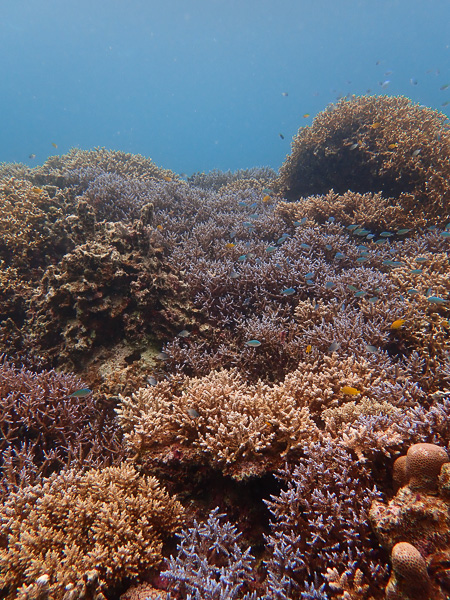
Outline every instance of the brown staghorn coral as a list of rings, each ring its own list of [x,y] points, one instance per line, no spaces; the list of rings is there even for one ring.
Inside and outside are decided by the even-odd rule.
[[[8,600],[17,598],[17,588],[34,583],[38,577],[48,575],[50,595],[56,600],[62,599],[68,586],[77,585],[92,568],[97,571],[99,584],[110,587],[160,564],[163,541],[182,524],[184,511],[181,504],[166,493],[154,477],[140,477],[132,466],[121,465],[87,472],[66,471],[45,480],[42,485],[29,486],[10,496],[0,508],[1,543],[0,554],[0,587]]]
[[[117,411],[120,425],[124,432],[126,445],[133,454],[149,464],[172,466],[192,464],[207,464],[237,478],[244,478],[274,470],[286,456],[291,458],[299,453],[305,441],[319,439],[324,426],[335,436],[341,436],[341,430],[357,421],[359,416],[389,415],[392,421],[401,410],[394,405],[409,400],[414,403],[421,397],[420,391],[406,384],[395,389],[395,370],[392,366],[379,373],[370,361],[353,357],[341,358],[334,353],[317,358],[310,357],[278,384],[248,383],[236,369],[215,371],[206,376],[168,380],[140,390],[128,397],[121,397],[121,403]],[[345,394],[345,385],[360,391],[357,406],[351,396]]]
[[[406,206],[401,206],[398,200],[385,198],[381,193],[360,193],[352,191],[347,191],[339,194],[332,190],[323,195],[311,195],[298,202],[292,202],[280,201],[276,206],[275,212],[287,223],[292,224],[305,218],[311,220],[315,220],[322,223],[331,217],[335,218],[338,222],[346,226],[358,223],[374,231],[381,231],[385,229],[398,229],[412,226],[411,215]]]
[[[190,463],[209,464],[236,478],[249,477],[274,468],[273,462],[279,463],[281,457],[303,444],[305,440],[317,439],[321,434],[312,420],[307,406],[296,398],[292,391],[262,384],[247,385],[237,371],[222,371],[213,372],[202,378],[186,378],[177,384],[167,381],[159,383],[155,387],[142,388],[130,397],[121,397],[121,406],[117,409],[119,421],[125,433],[125,439],[129,449],[137,455],[151,462],[176,465]]]
[[[82,150],[74,147],[66,154],[61,156],[57,155],[49,158],[43,165],[31,169],[27,175],[35,184],[40,185],[48,184],[63,187],[69,184],[72,171],[87,168],[118,174],[131,179],[138,178],[142,180],[159,179],[169,180],[176,179],[178,176],[168,169],[160,168],[150,159],[138,154],[132,154],[104,148],[97,148],[93,150]]]
[[[327,193],[333,188],[339,195],[349,190],[361,193],[380,192],[386,197],[398,198],[401,207],[413,212],[412,218],[420,222],[439,222],[448,211],[450,192],[448,182],[450,171],[448,158],[450,153],[450,137],[445,114],[415,104],[405,97],[363,96],[344,100],[317,115],[311,127],[302,127],[292,142],[292,151],[280,169],[278,181],[279,190],[289,199]]]

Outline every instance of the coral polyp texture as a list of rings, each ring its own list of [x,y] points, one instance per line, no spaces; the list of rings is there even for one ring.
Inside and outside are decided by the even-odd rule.
[[[403,98],[366,96],[342,101],[326,109],[295,137],[291,152],[278,174],[266,167],[180,176],[144,157],[103,149],[73,150],[32,169],[22,165],[0,164],[0,346],[1,519],[0,570],[1,594],[11,600],[78,600],[152,597],[207,600],[408,600],[417,592],[407,583],[414,578],[424,597],[441,598],[450,591],[448,532],[450,411],[450,214],[449,127],[444,115]],[[173,535],[178,526],[184,526],[177,555]]]
[[[132,466],[122,466],[88,471],[84,474],[71,470],[50,477],[41,484],[30,486],[10,495],[0,510],[1,538],[0,559],[0,586],[7,599],[25,594],[25,588],[36,583],[40,577],[48,577],[49,594],[55,599],[62,598],[68,586],[76,586],[93,570],[97,571],[98,584],[109,587],[125,578],[136,578],[139,574],[156,566],[162,561],[162,542],[182,525],[184,512],[182,505],[162,489],[154,477],[140,476]]]
[[[369,515],[374,529],[383,547],[391,553],[392,573],[386,589],[387,600],[420,599],[446,599],[450,590],[450,572],[448,568],[448,558],[450,554],[450,540],[448,534],[449,522],[449,499],[450,464],[448,454],[443,447],[429,443],[417,443],[408,448],[405,461],[399,462],[402,457],[397,458],[394,471],[399,489],[387,505],[376,499],[372,504]]]

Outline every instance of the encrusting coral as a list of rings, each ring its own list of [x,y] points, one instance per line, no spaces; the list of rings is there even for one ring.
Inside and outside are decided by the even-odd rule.
[[[184,512],[182,505],[162,489],[154,477],[140,476],[132,466],[121,465],[100,470],[90,470],[83,474],[79,471],[69,470],[45,479],[42,484],[26,487],[10,495],[0,507],[0,588],[5,598],[14,599],[29,585],[34,584],[39,577],[48,576],[49,595],[56,600],[63,598],[67,586],[75,586],[93,569],[98,573],[98,583],[110,587],[158,566],[162,559],[162,543],[183,524]]]
[[[430,443],[419,443],[411,446],[406,455],[406,460],[397,459],[393,469],[398,491],[387,505],[377,500],[373,502],[369,513],[373,528],[383,547],[391,553],[392,573],[386,591],[386,600],[445,599],[450,589],[450,572],[448,565],[450,554],[450,538],[448,532],[450,525],[449,511],[450,465],[448,454],[444,448]]]

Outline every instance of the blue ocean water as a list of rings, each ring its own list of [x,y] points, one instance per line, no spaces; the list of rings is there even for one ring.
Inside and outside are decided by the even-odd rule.
[[[157,164],[184,174],[216,168],[224,170],[267,165],[278,169],[290,149],[291,138],[299,126],[310,124],[315,114],[345,94],[404,94],[413,100],[450,114],[450,52],[450,0],[276,0],[76,0],[2,0],[0,8],[0,161],[39,164],[54,153],[64,153],[74,146],[85,149],[100,146],[150,156]]]

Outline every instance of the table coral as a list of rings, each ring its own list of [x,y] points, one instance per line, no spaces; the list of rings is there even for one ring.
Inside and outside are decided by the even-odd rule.
[[[132,466],[123,465],[99,470],[90,470],[85,473],[69,470],[44,480],[42,484],[26,487],[8,497],[0,507],[0,588],[8,599],[16,599],[16,588],[34,583],[39,576],[48,575],[50,595],[57,600],[63,598],[67,586],[76,584],[92,569],[97,570],[99,583],[111,586],[160,564],[163,541],[182,524],[184,512],[181,504],[164,491],[154,477],[140,477]]]

